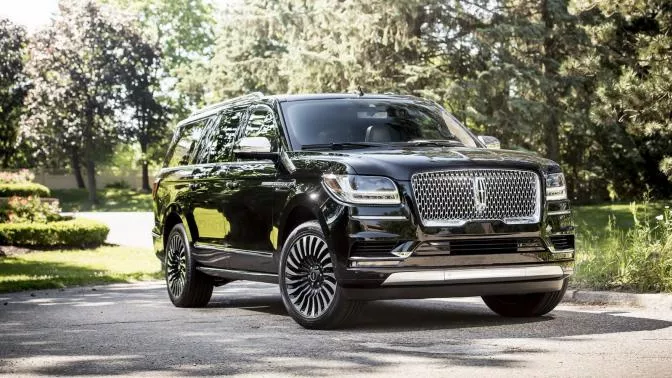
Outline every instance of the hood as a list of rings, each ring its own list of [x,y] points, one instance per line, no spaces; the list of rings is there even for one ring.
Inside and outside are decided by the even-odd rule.
[[[435,147],[384,149],[363,149],[339,151],[305,151],[293,153],[291,158],[299,160],[318,160],[345,164],[351,173],[363,175],[377,175],[390,177],[398,180],[409,181],[412,174],[417,172],[447,169],[474,168],[503,168],[532,170],[542,173],[551,173],[560,172],[560,168],[557,163],[530,153],[508,150],[497,150],[477,148]]]

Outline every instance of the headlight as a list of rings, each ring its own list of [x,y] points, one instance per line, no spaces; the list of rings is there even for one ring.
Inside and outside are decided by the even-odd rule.
[[[564,175],[561,173],[554,173],[546,176],[546,197],[547,201],[562,200],[567,199],[567,194]]]
[[[386,177],[368,176],[346,175],[324,174],[323,179],[324,186],[328,189],[329,193],[339,201],[352,204],[366,204],[375,205],[400,204],[399,192],[396,185],[393,181]]]

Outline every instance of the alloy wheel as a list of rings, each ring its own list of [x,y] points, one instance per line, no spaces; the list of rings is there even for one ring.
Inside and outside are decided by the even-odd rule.
[[[184,290],[186,282],[187,262],[186,248],[182,237],[177,233],[172,235],[167,244],[166,255],[166,276],[168,287],[174,297],[179,297]]]
[[[316,318],[325,313],[333,301],[336,291],[336,279],[334,273],[334,268],[326,241],[316,235],[306,235],[296,240],[290,249],[285,266],[285,284],[288,296],[294,309],[306,318]]]

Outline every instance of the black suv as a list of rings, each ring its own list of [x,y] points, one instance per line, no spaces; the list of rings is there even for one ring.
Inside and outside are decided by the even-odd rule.
[[[179,307],[206,306],[214,288],[237,279],[278,283],[283,301],[291,317],[306,328],[333,328],[350,317],[364,300],[464,296],[480,296],[493,311],[504,316],[540,316],[552,310],[563,297],[574,260],[574,231],[563,175],[557,163],[529,153],[501,150],[495,137],[477,137],[440,106],[421,98],[395,95],[329,94],[266,96],[256,93],[201,109],[179,124],[153,189],[155,221],[153,236],[157,254],[164,264],[169,297]]]

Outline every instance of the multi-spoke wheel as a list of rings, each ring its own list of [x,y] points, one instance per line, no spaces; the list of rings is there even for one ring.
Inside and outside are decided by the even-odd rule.
[[[288,238],[282,249],[280,272],[280,284],[283,301],[290,315],[301,325],[307,328],[332,328],[338,326],[351,316],[357,307],[357,303],[345,299],[336,277],[332,255],[320,227],[317,222],[307,222],[296,228]]]
[[[314,235],[304,235],[294,242],[289,252],[285,266],[285,282],[289,299],[296,310],[308,318],[316,318],[322,315],[333,300],[336,290],[336,279],[334,273],[334,269],[326,242],[322,239]]]
[[[178,224],[173,227],[167,238],[165,248],[165,274],[168,292],[170,298],[174,305],[178,307],[201,307],[206,305],[210,299],[213,288],[213,283],[211,278],[196,269],[195,265],[191,257],[189,245],[185,230],[182,224]]]

